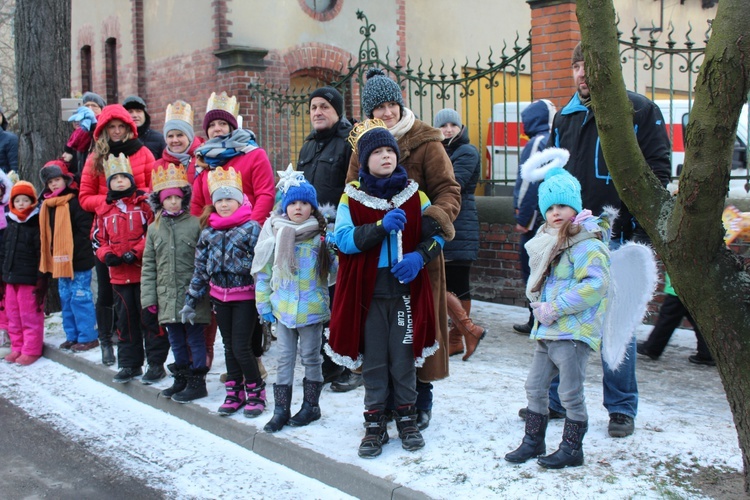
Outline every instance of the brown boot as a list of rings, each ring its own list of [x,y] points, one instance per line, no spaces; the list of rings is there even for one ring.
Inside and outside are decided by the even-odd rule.
[[[451,356],[464,353],[464,349],[463,336],[456,326],[452,325],[449,331],[449,356]]]
[[[486,334],[486,329],[474,324],[468,315],[467,307],[470,312],[471,306],[471,301],[460,301],[457,296],[451,293],[446,293],[448,314],[453,324],[464,337],[466,344],[466,351],[462,361],[467,361],[474,352],[479,342]]]

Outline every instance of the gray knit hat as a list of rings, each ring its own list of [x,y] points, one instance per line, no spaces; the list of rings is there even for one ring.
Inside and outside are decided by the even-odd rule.
[[[582,50],[581,42],[579,42],[575,47],[572,53],[571,60],[571,65],[584,60],[584,58]]]
[[[381,69],[377,68],[371,68],[366,75],[367,79],[362,94],[362,109],[365,115],[369,118],[373,118],[373,110],[381,104],[388,102],[397,102],[403,109],[404,105],[401,89],[395,81],[387,77]]]
[[[82,98],[82,102],[84,105],[88,102],[92,102],[96,103],[99,107],[103,109],[106,105],[106,103],[103,98],[99,95],[93,92],[88,91],[83,94]]]
[[[448,123],[451,123],[459,127],[463,127],[459,113],[453,109],[449,108],[446,108],[441,110],[435,115],[433,125],[435,128],[439,128]]]

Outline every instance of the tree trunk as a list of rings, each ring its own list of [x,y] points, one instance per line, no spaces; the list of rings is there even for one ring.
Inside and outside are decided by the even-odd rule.
[[[619,62],[618,39],[612,0],[577,0],[577,13],[582,35],[586,72],[603,152],[611,175],[620,196],[647,232],[671,277],[675,289],[699,326],[716,361],[733,415],[743,456],[745,491],[750,492],[750,277],[745,262],[724,246],[721,217],[729,182],[729,166],[741,107],[746,102],[750,83],[750,13],[746,0],[724,0],[720,2],[695,89],[695,99],[686,133],[686,152],[679,193],[674,199],[660,185],[648,167],[632,132],[632,107],[627,98]]]
[[[71,0],[16,0],[15,23],[16,81],[18,94],[19,156],[19,176],[40,188],[39,171],[47,161],[57,158],[62,151],[71,129],[69,124],[61,120],[61,98],[70,96]]]
[[[61,120],[61,98],[70,96],[71,4],[70,0],[17,0],[15,14],[16,83],[18,97],[19,177],[35,184],[39,193],[42,188],[39,171],[45,163],[58,157],[62,151],[71,129],[69,124]],[[60,303],[56,287],[52,287],[47,300],[47,311],[60,311]]]

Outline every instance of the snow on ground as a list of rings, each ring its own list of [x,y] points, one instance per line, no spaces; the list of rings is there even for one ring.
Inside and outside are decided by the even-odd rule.
[[[402,449],[393,423],[390,428],[391,440],[380,457],[367,461],[356,456],[362,434],[363,388],[339,395],[326,387],[321,397],[322,419],[305,428],[286,428],[275,435],[332,458],[332,473],[336,473],[335,462],[350,463],[378,476],[438,498],[560,498],[665,498],[703,498],[688,479],[700,469],[710,468],[723,473],[743,470],[735,427],[716,368],[688,364],[687,357],[696,350],[693,332],[679,329],[661,359],[656,362],[639,357],[640,406],[634,436],[616,440],[607,435],[608,414],[602,405],[601,364],[598,356],[591,356],[586,391],[590,422],[584,442],[585,466],[556,472],[542,469],[533,460],[521,465],[508,464],[502,456],[519,446],[524,426],[516,412],[526,404],[524,385],[533,346],[527,337],[512,333],[511,325],[527,320],[526,309],[475,301],[473,319],[490,331],[468,363],[451,357],[451,378],[435,383],[433,422],[425,432],[426,448],[410,453]],[[237,485],[236,493],[275,492],[281,497],[301,496],[332,497],[336,493],[315,482],[280,468],[185,423],[135,402],[121,394],[45,359],[28,368],[0,364],[0,392],[36,417],[46,419],[64,431],[91,443],[92,448],[119,456],[156,485],[164,482],[175,497],[219,497],[227,482]],[[208,378],[209,397],[194,403],[215,411],[224,399],[219,376],[224,370],[221,341],[217,339],[215,364]],[[248,426],[249,433],[259,430],[271,416],[272,406],[259,418],[229,417]],[[554,451],[560,441],[562,421],[552,421],[547,432],[548,452]],[[47,343],[55,346],[64,340],[57,316],[49,319]],[[293,412],[301,405],[303,372],[298,362],[293,398]],[[273,347],[264,357],[269,386],[275,380],[275,351]],[[100,359],[97,351],[81,354],[92,362]],[[124,436],[117,432],[126,418],[129,430]],[[642,326],[637,335],[645,339],[650,327]],[[155,385],[158,389],[169,387],[170,380]]]

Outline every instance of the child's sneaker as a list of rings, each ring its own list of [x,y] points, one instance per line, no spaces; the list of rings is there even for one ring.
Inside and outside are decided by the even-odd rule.
[[[41,355],[21,355],[16,359],[16,363],[20,365],[26,366],[30,365],[34,363],[41,358]]]
[[[246,400],[245,387],[241,382],[233,381],[225,381],[226,395],[225,400],[218,410],[219,415],[230,415],[235,413],[245,404]]]
[[[99,346],[99,340],[95,338],[92,342],[77,343],[71,347],[71,350],[78,353],[87,351],[95,348]]]
[[[163,365],[149,365],[148,369],[141,379],[141,383],[145,385],[150,385],[166,377],[166,373],[164,369]]]
[[[59,347],[60,350],[67,351],[71,350],[72,347],[78,343],[76,341],[66,340],[66,341],[60,344]]]
[[[244,410],[244,416],[250,418],[254,418],[262,414],[266,405],[266,399],[265,382],[261,381],[260,384],[255,383],[246,385],[246,396],[247,394],[246,404]]]

